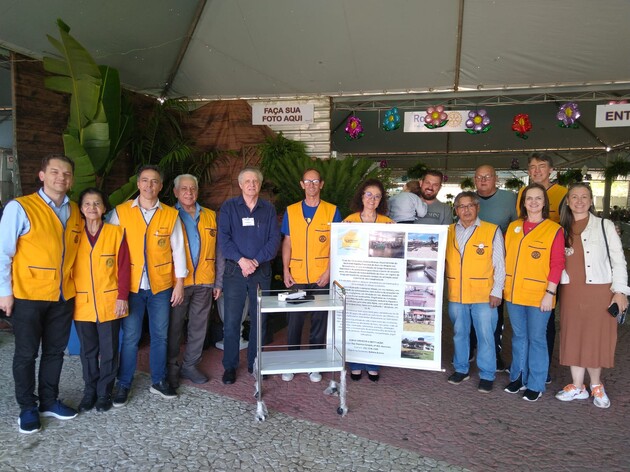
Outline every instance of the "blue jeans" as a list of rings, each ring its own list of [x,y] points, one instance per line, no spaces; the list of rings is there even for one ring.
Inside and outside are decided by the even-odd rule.
[[[257,289],[258,285],[264,290],[269,290],[271,281],[271,262],[262,263],[253,274],[247,277],[243,277],[241,269],[234,261],[226,260],[223,282],[224,310],[224,353],[222,362],[224,369],[237,369],[239,364],[239,357],[242,316],[246,297],[249,297],[249,308],[250,326],[248,352],[248,369],[252,369],[257,353]],[[266,331],[266,317],[263,313],[262,317],[261,338],[264,345]]]
[[[136,293],[129,293],[129,315],[122,319],[122,328],[123,334],[118,379],[119,385],[130,389],[136,368],[137,360],[138,344],[141,339],[145,308],[148,314],[150,338],[150,370],[153,384],[161,382],[166,376],[166,360],[170,305],[172,289],[167,289],[154,295],[150,290],[140,290]]]
[[[537,307],[514,304],[506,302],[513,332],[512,341],[512,362],[510,372],[510,381],[516,381],[522,374],[522,382],[528,389],[539,392],[544,392],[549,365],[549,358],[546,335],[548,320],[550,316],[550,311],[543,312]]]
[[[477,341],[477,365],[479,369],[481,379],[492,381],[495,379],[496,363],[496,356],[494,332],[497,324],[498,313],[496,308],[491,308],[489,303],[462,304],[449,301],[448,306],[449,315],[454,327],[454,333],[453,338],[455,351],[454,360],[454,367],[457,373],[468,374],[469,370],[469,357],[471,322],[474,327]]]
[[[361,363],[357,363],[349,362],[348,364],[351,371],[356,370],[362,370],[379,372],[380,370],[380,366]]]

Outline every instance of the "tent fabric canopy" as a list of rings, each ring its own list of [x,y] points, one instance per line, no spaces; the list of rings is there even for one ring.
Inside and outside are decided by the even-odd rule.
[[[617,98],[630,98],[630,62],[627,57],[630,40],[630,2],[619,0],[596,2],[589,0],[442,0],[438,2],[399,0],[380,1],[374,0],[185,0],[112,0],[105,2],[58,0],[7,0],[0,3],[0,47],[39,59],[53,51],[45,35],[58,36],[55,20],[61,17],[71,28],[71,33],[90,51],[99,63],[116,67],[126,88],[156,96],[180,97],[202,101],[239,98],[293,99],[302,97],[333,96],[333,110],[339,109],[338,126],[345,111],[368,100],[388,100],[387,105],[418,96],[435,104],[454,98],[469,97],[470,102],[482,102],[484,97],[518,92],[523,98],[548,90],[570,97],[592,91],[603,91]],[[624,137],[605,139],[591,137],[575,148],[624,144]],[[456,137],[450,147],[467,147],[458,143]],[[379,147],[368,152],[385,152]],[[565,142],[553,146],[564,149]],[[412,145],[409,151],[422,151]]]

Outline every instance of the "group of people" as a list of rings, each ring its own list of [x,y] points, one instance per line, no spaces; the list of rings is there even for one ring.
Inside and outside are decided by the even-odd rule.
[[[595,216],[591,187],[585,183],[575,183],[566,188],[549,180],[554,166],[549,156],[536,154],[530,157],[528,164],[530,184],[520,190],[518,195],[496,188],[496,171],[489,165],[480,166],[475,173],[476,192],[462,192],[455,199],[454,206],[458,221],[450,226],[446,254],[446,278],[448,285],[448,311],[454,327],[454,372],[447,380],[453,385],[470,379],[469,371],[472,358],[471,339],[477,344],[478,390],[485,394],[492,390],[496,371],[510,370],[510,381],[503,390],[511,394],[522,394],[524,400],[534,402],[540,398],[551,380],[549,369],[556,334],[554,317],[556,300],[560,299],[560,364],[570,366],[572,381],[555,395],[561,402],[593,397],[593,403],[601,409],[611,405],[602,382],[601,369],[613,367],[618,324],[609,311],[624,312],[628,306],[627,268],[621,242],[613,223]],[[512,362],[507,370],[501,355],[501,337],[503,325],[502,299],[506,306],[512,328]],[[590,377],[590,394],[584,383],[586,370]]]
[[[66,196],[73,183],[74,162],[61,154],[44,158],[39,175],[42,189],[7,203],[0,224],[0,309],[12,317],[15,340],[13,367],[20,433],[34,433],[41,429],[40,417],[75,418],[77,411],[59,400],[59,379],[73,318],[76,325],[85,386],[78,412],[125,406],[129,399],[146,312],[150,336],[150,392],[165,399],[176,398],[180,377],[201,385],[210,378],[199,369],[212,301],[224,297],[224,343],[222,383],[228,385],[236,382],[240,348],[242,313],[248,299],[250,323],[247,369],[253,373],[258,335],[266,337],[265,317],[257,327],[257,289],[270,290],[273,261],[281,247],[284,285],[288,288],[327,289],[330,281],[330,223],[343,221],[337,206],[320,199],[324,183],[317,169],[306,169],[300,181],[305,199],[289,206],[279,227],[274,206],[260,197],[263,177],[258,168],[244,168],[237,177],[242,194],[223,203],[219,215],[197,203],[199,189],[196,177],[185,173],[174,179],[175,207],[159,202],[164,178],[158,166],[143,166],[137,173],[138,196],[110,210],[107,197],[97,187],[82,191],[76,204]],[[502,357],[502,299],[506,302],[513,329],[513,356],[507,393],[523,392],[525,400],[536,401],[544,391],[553,344],[547,338],[559,282],[562,286],[560,362],[570,366],[574,382],[556,395],[563,401],[588,397],[583,378],[587,369],[596,406],[610,405],[601,381],[601,368],[613,366],[616,325],[606,309],[614,302],[620,311],[627,309],[627,274],[620,241],[612,225],[592,214],[592,192],[582,183],[567,190],[549,181],[553,163],[545,156],[534,156],[528,165],[532,183],[518,195],[496,188],[496,173],[491,166],[480,166],[474,174],[478,192],[462,192],[455,200],[456,224],[450,206],[436,199],[444,178],[440,171],[430,171],[418,182],[408,182],[404,193],[391,199],[390,209],[385,188],[379,180],[368,179],[356,190],[346,222],[450,224],[446,256],[449,314],[454,326],[455,370],[448,382],[458,384],[469,378],[470,357],[476,346],[481,392],[491,392],[496,370],[505,370]],[[326,314],[312,312],[308,344],[314,349],[326,347]],[[288,317],[288,343],[293,350],[301,347],[304,317]],[[351,380],[360,381],[364,370],[371,381],[379,381],[379,365],[349,364]],[[322,380],[319,371],[308,374],[313,383]],[[34,370],[41,345],[41,357],[38,378]],[[281,379],[291,381],[295,374],[285,372]],[[183,334],[187,337],[184,353],[180,353]],[[553,220],[560,214],[562,226]]]

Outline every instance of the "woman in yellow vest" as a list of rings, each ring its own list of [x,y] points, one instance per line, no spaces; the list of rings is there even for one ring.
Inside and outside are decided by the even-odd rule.
[[[564,235],[561,226],[549,219],[549,201],[543,185],[533,183],[526,187],[520,202],[520,218],[509,225],[506,235],[506,274],[504,295],[513,331],[512,342],[512,364],[510,370],[510,383],[504,390],[509,393],[516,394],[524,390],[523,400],[534,402],[544,393],[549,364],[546,336],[547,323],[556,301],[556,291],[564,266]]]
[[[112,391],[118,367],[119,335],[121,319],[128,314],[128,298],[130,282],[130,255],[124,232],[121,227],[104,223],[103,218],[107,209],[107,198],[101,190],[94,188],[88,188],[82,192],[79,198],[80,211],[85,220],[85,230],[81,237],[77,256],[73,269],[75,284],[77,293],[75,305],[74,320],[80,343],[80,354],[85,385],[83,398],[79,406],[79,412],[91,410],[95,405],[98,411],[108,411],[112,406]]]
[[[396,223],[386,215],[388,210],[387,201],[387,195],[381,181],[376,179],[366,179],[358,188],[351,203],[351,208],[357,211],[345,218],[344,222],[371,223]],[[378,381],[380,377],[379,372],[381,366],[356,363],[349,363],[351,371],[351,379],[357,381],[361,379],[363,370],[367,370],[369,379],[374,382]]]

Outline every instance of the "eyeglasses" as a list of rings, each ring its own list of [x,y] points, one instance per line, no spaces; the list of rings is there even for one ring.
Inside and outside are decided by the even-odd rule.
[[[382,199],[382,195],[378,194],[373,194],[370,192],[365,192],[364,191],[363,196],[368,199],[380,200]]]
[[[477,205],[472,203],[470,204],[465,204],[467,205],[461,204],[456,206],[456,209],[462,209],[460,210],[468,209],[472,209],[476,207]]]
[[[322,181],[319,179],[305,179],[302,181],[304,184],[305,185],[317,185]]]
[[[492,175],[476,175],[475,178],[476,180],[481,181],[485,181],[493,179],[496,176]]]

